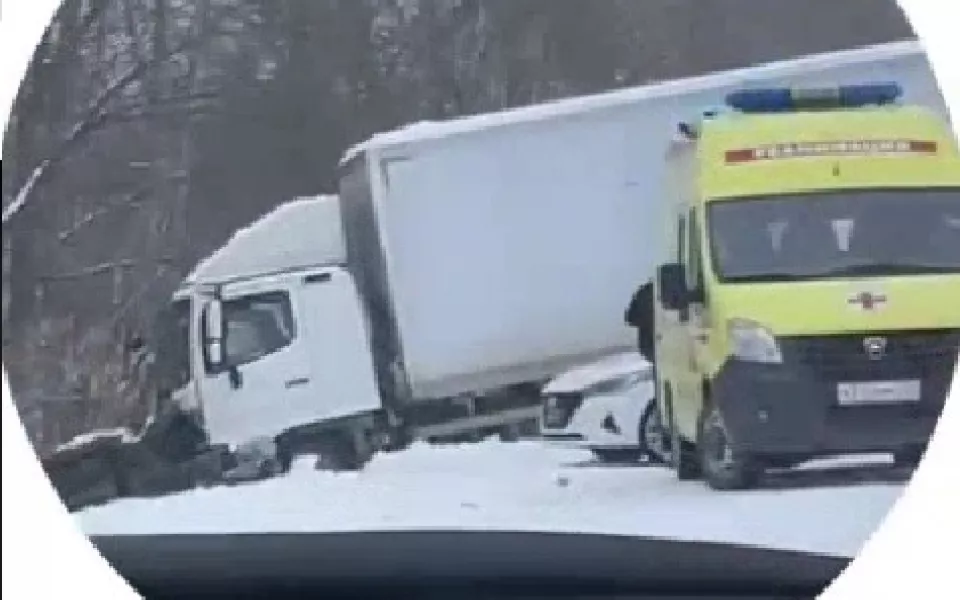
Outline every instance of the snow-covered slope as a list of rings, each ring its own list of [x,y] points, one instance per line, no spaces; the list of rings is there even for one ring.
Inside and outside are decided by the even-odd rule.
[[[307,532],[432,529],[539,531],[647,536],[747,544],[852,557],[877,527],[902,490],[900,485],[858,482],[851,475],[814,476],[804,472],[759,491],[726,494],[708,491],[701,483],[679,483],[671,473],[661,468],[609,468],[581,466],[589,454],[545,447],[537,442],[510,444],[491,443],[445,447],[416,446],[405,452],[379,457],[362,473],[338,474],[315,472],[309,462],[298,463],[289,476],[248,486],[193,491],[166,498],[125,500],[78,514],[87,534]]]

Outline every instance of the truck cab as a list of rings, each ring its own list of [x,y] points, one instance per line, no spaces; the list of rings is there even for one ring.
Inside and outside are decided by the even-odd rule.
[[[339,267],[318,267],[223,283],[214,287],[202,286],[191,293],[192,303],[199,312],[191,359],[197,378],[206,429],[213,443],[240,444],[258,438],[269,438],[307,424],[330,423],[381,409],[360,306],[351,275]]]
[[[741,489],[755,485],[766,468],[789,466],[815,457],[853,453],[890,453],[902,464],[918,462],[945,403],[960,347],[960,156],[948,123],[936,114],[898,102],[904,90],[893,83],[844,86],[828,90],[746,89],[729,94],[725,112],[705,114],[697,123],[680,125],[680,136],[667,155],[671,248],[657,275],[655,312],[658,401],[667,428],[672,465],[682,479],[703,478],[714,489]]]
[[[331,444],[339,445],[339,457],[356,461],[372,454],[383,415],[368,339],[367,325],[354,280],[345,265],[333,198],[310,199],[291,202],[237,235],[212,256],[198,266],[174,296],[165,318],[167,325],[163,355],[170,395],[177,408],[195,416],[212,445],[236,447],[258,440],[274,440],[293,453],[310,450],[331,452]],[[300,221],[302,234],[289,230],[290,222]],[[331,232],[317,231],[326,223],[332,224]]]

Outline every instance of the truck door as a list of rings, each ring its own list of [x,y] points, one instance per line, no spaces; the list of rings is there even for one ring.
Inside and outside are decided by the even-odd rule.
[[[243,443],[259,437],[272,437],[292,426],[311,422],[316,409],[316,399],[310,391],[309,365],[305,352],[305,343],[299,329],[299,312],[293,286],[300,276],[279,276],[264,280],[253,280],[224,286],[221,291],[222,337],[222,359],[219,365],[212,366],[205,341],[206,318],[201,318],[200,339],[204,352],[204,372],[200,393],[202,400],[205,425],[212,443]]]

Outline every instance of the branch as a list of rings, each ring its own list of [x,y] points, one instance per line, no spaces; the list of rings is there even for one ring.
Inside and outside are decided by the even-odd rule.
[[[105,111],[109,103],[152,68],[157,62],[144,60],[137,63],[108,85],[89,106],[84,115],[74,126],[69,134],[52,154],[38,165],[18,191],[14,200],[3,210],[1,223],[5,224],[27,204],[32,194],[44,177],[48,175],[52,168],[61,162],[76,144],[86,138],[89,134],[108,121],[109,114]],[[168,51],[161,61],[167,61],[205,42],[205,38],[195,37]]]
[[[91,224],[99,218],[121,208],[134,208],[141,205],[143,198],[155,189],[157,185],[168,182],[186,179],[187,173],[183,171],[177,171],[159,180],[140,187],[134,191],[124,195],[117,201],[98,207],[76,222],[69,228],[58,233],[57,238],[62,243],[67,241],[85,227]]]
[[[39,47],[44,50],[49,51],[47,56],[40,59],[38,63],[47,65],[55,64],[57,58],[76,49],[94,25],[103,14],[110,0],[96,0],[91,2],[87,12],[79,16],[79,21],[69,31],[70,37],[60,40],[54,45],[51,37],[54,27],[47,28]],[[58,13],[54,18],[56,23],[63,25],[62,14]]]
[[[102,263],[84,268],[78,271],[66,273],[42,275],[36,278],[43,283],[48,283],[71,280],[100,275],[111,272],[118,268],[123,269],[134,268],[145,264],[162,265],[169,265],[173,263],[175,259],[171,256],[162,256],[155,258],[133,259],[124,259]]]
[[[46,159],[35,168],[27,180],[18,192],[14,200],[3,210],[1,223],[6,224],[15,214],[21,210],[26,203],[31,193],[42,176],[46,173],[49,168],[51,163],[51,159]]]

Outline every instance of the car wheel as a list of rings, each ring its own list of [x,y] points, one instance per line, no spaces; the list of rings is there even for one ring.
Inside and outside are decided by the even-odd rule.
[[[644,411],[639,424],[638,438],[641,451],[651,462],[666,464],[670,459],[670,445],[666,429],[664,426],[659,404],[654,398],[648,404]]]

